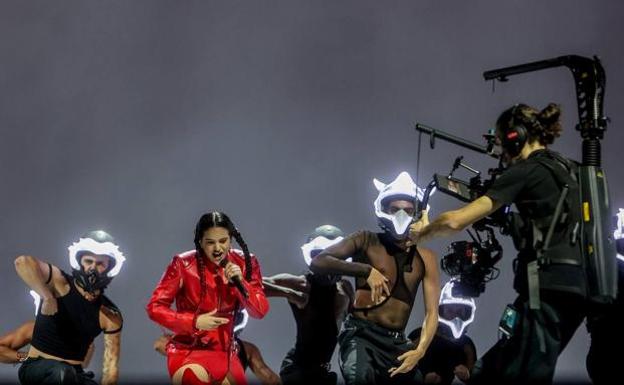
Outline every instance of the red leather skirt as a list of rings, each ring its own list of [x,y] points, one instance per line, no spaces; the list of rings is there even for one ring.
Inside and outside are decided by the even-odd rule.
[[[228,383],[234,385],[247,385],[244,370],[238,356],[234,352],[230,353],[225,351],[211,350],[199,348],[182,346],[174,343],[167,344],[167,361],[169,373],[173,380],[174,374],[183,366],[191,364],[197,364],[206,370],[210,380],[208,383],[201,381],[192,373],[191,369],[187,369],[184,373],[182,380],[182,385],[191,385],[222,384],[227,376]]]

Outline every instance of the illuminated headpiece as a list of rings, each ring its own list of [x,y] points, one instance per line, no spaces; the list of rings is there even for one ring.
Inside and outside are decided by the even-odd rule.
[[[472,323],[474,319],[476,309],[476,305],[473,298],[460,297],[453,295],[453,288],[456,282],[452,279],[445,284],[442,290],[439,305],[439,322],[447,326],[451,331],[453,337],[457,339],[461,337],[468,325]]]
[[[324,225],[318,227],[308,236],[307,243],[301,246],[302,254],[307,265],[309,266],[313,257],[314,257],[324,249],[337,243],[344,239],[344,234],[338,227],[331,225]]]
[[[407,172],[401,172],[393,182],[385,184],[376,179],[372,180],[379,193],[374,202],[375,215],[377,216],[379,226],[385,231],[397,239],[404,239],[408,234],[409,225],[414,221],[414,217],[409,215],[403,210],[399,210],[397,213],[391,214],[385,212],[385,208],[390,201],[397,200],[404,200],[413,202],[415,211],[417,210],[419,201],[423,199],[424,191],[417,186]]]

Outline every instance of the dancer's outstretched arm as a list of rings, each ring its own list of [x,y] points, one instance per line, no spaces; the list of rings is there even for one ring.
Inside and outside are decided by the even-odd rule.
[[[0,362],[4,363],[13,364],[17,363],[25,359],[27,355],[27,353],[18,350],[31,342],[34,325],[34,321],[28,321],[12,331],[0,337]]]

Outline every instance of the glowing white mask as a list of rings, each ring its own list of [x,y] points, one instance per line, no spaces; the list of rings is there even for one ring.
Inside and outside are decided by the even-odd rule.
[[[71,246],[68,247],[70,263],[72,268],[76,270],[82,270],[76,257],[80,252],[88,252],[97,255],[106,255],[115,260],[115,266],[105,274],[109,277],[113,277],[117,275],[121,269],[125,260],[124,256],[117,245],[111,242],[104,242],[100,243],[93,239],[89,238],[80,238],[78,242],[74,242]]]
[[[344,238],[340,236],[333,239],[329,239],[323,236],[318,236],[307,243],[301,246],[302,253],[305,261],[308,266],[310,265],[312,258],[312,252],[315,250],[323,250],[328,247],[338,243]]]
[[[476,309],[476,304],[473,298],[466,298],[453,296],[452,290],[455,283],[454,279],[446,283],[442,290],[439,305],[456,305],[468,307],[469,311],[469,316],[464,319],[457,317],[450,319],[446,319],[441,316],[439,318],[439,322],[449,327],[452,333],[453,337],[457,339],[461,337],[468,325],[469,325],[473,322]]]
[[[407,230],[414,219],[403,210],[400,210],[393,214],[388,214],[383,211],[383,202],[390,198],[411,201],[416,205],[418,201],[422,199],[425,191],[417,187],[410,175],[406,172],[401,172],[393,182],[385,184],[376,179],[372,180],[379,193],[374,202],[375,215],[378,217],[380,226],[385,230],[391,232],[395,236],[401,238],[407,235]]]

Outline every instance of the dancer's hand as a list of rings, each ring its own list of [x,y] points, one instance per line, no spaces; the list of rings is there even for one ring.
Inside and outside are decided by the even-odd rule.
[[[382,299],[390,295],[390,291],[387,284],[390,281],[383,274],[376,269],[372,268],[366,281],[369,286],[371,290],[371,299],[374,304],[380,303]]]
[[[168,334],[164,334],[154,341],[153,347],[156,351],[165,356],[166,356],[166,347],[172,337],[172,335]]]
[[[298,307],[299,309],[303,309],[307,304],[309,299],[309,295],[306,293],[295,290],[288,288],[286,288],[287,294],[287,298],[288,302],[292,303]]]
[[[226,318],[214,316],[217,310],[213,310],[213,311],[199,315],[196,320],[196,328],[200,330],[211,330],[215,329],[221,325],[227,324],[230,319]]]
[[[417,244],[420,234],[424,229],[425,227],[429,225],[428,211],[424,210],[420,220],[410,225],[409,230],[409,238],[405,245],[409,247]]]
[[[470,372],[468,368],[463,365],[459,365],[454,368],[454,373],[461,381],[466,382],[470,377]]]
[[[388,370],[388,374],[389,372],[391,377],[401,373],[406,373],[412,370],[417,364],[424,355],[424,353],[419,350],[415,349],[416,350],[411,350],[403,354],[396,359],[403,362],[401,364],[397,369],[397,367],[393,367]]]
[[[44,315],[51,316],[57,313],[58,309],[58,306],[57,301],[55,297],[49,297],[43,299],[41,307],[41,313]]]

